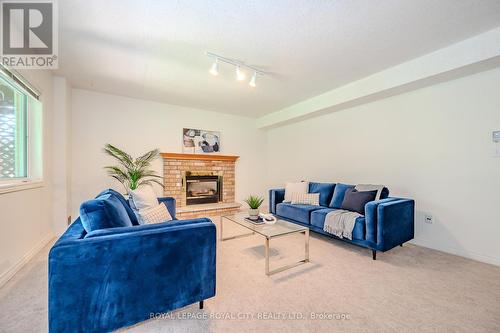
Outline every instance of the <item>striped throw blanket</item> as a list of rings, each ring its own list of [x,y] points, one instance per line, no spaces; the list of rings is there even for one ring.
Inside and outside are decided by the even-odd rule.
[[[335,210],[327,214],[325,218],[325,221],[323,230],[328,233],[332,234],[340,238],[346,238],[352,241],[352,232],[354,228],[355,222],[358,217],[364,216],[358,213],[339,209],[340,210]]]

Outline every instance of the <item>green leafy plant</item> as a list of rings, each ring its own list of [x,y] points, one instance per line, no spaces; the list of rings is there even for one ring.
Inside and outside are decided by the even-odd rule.
[[[257,209],[260,207],[264,200],[264,198],[258,196],[250,195],[249,197],[244,200],[248,205],[251,209]]]
[[[107,166],[103,168],[107,170],[108,175],[119,181],[125,188],[128,193],[142,185],[150,185],[154,183],[158,184],[163,187],[165,185],[158,179],[162,179],[162,177],[156,174],[156,172],[150,169],[151,163],[154,160],[159,157],[159,150],[157,149],[152,150],[137,158],[134,158],[122,150],[110,144],[106,144],[104,148],[104,152],[118,161],[120,165],[118,166]]]

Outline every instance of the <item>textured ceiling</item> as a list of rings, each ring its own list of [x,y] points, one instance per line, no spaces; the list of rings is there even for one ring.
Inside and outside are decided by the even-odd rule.
[[[265,1],[195,0],[185,1],[59,0],[60,46],[60,67],[56,74],[66,76],[75,87],[221,112],[256,117],[272,112],[358,79],[491,29],[500,25],[500,0],[346,0],[330,1],[281,0]],[[242,61],[268,72],[267,77],[257,78],[257,89],[235,81],[233,67],[221,64],[219,77],[213,77],[207,73],[212,61],[204,55],[207,50]]]

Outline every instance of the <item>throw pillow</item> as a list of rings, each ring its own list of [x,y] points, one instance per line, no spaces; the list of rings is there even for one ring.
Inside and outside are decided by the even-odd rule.
[[[158,200],[156,195],[153,190],[150,186],[142,186],[134,190],[133,189],[130,193],[131,204],[133,209],[137,210],[148,209],[146,208],[156,207],[158,204]]]
[[[130,206],[129,202],[123,197],[123,195],[116,191],[112,189],[108,189],[103,191],[96,196],[96,198],[98,198],[103,195],[110,194],[116,197],[122,204],[126,210],[133,225],[138,225],[139,223],[137,218],[133,210]]]
[[[354,185],[350,185],[339,183],[335,186],[331,201],[329,205],[330,208],[340,209],[341,208],[346,190],[350,188],[354,188]]]
[[[352,211],[356,212],[362,215],[365,215],[365,205],[369,202],[374,200],[377,194],[377,190],[371,191],[361,191],[363,192],[358,191],[352,188],[346,190],[342,204],[341,209]]]
[[[85,231],[88,233],[95,230],[108,228],[132,226],[132,223],[122,203],[114,196],[110,194],[105,194],[95,199],[84,202],[80,208],[80,218]]]
[[[145,209],[139,210],[138,214],[140,219],[141,224],[152,224],[164,222],[173,220],[168,210],[164,204],[158,204],[154,207],[147,208]]]
[[[296,193],[296,192],[292,194],[292,199],[291,203],[294,204],[302,204],[319,206],[320,193]]]
[[[309,187],[309,183],[307,182],[287,182],[285,185],[285,197],[283,202],[291,202],[293,193],[301,193],[305,194],[308,193]]]
[[[360,192],[365,191],[372,191],[376,190],[377,192],[375,200],[380,200],[381,198],[382,192],[385,187],[384,186],[384,185],[363,184],[357,184],[355,187],[356,190]]]
[[[309,185],[309,193],[319,193],[320,197],[319,202],[321,206],[323,206],[327,207],[331,201],[334,190],[336,184],[334,183],[322,183],[310,182]]]

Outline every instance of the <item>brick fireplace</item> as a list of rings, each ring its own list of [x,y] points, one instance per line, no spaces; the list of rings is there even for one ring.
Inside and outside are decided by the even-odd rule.
[[[180,218],[186,218],[204,216],[210,216],[234,213],[239,210],[240,204],[235,202],[235,166],[238,156],[201,154],[162,153],[164,172],[164,195],[176,198],[177,214]]]

